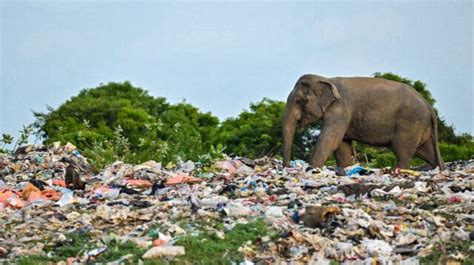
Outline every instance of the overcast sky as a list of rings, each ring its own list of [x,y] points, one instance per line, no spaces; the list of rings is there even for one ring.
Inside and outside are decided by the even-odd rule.
[[[361,3],[342,2],[299,3],[194,3],[108,2],[96,3],[92,1],[67,3],[57,1],[17,2],[1,0],[1,44],[0,133],[13,133],[34,120],[31,110],[46,111],[46,105],[56,107],[84,88],[94,87],[102,83],[127,80],[149,91],[153,96],[163,96],[174,103],[183,99],[205,111],[210,111],[221,119],[237,115],[251,103],[266,97],[284,101],[298,77],[305,73],[314,73],[326,76],[370,76],[375,72],[393,72],[409,78],[425,81],[437,101],[436,106],[444,118],[455,126],[458,132],[474,132],[472,2],[447,2]]]

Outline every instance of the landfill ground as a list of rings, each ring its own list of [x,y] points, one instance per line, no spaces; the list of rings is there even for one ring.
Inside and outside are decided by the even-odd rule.
[[[334,168],[314,169],[302,161],[292,161],[291,167],[283,168],[281,161],[270,158],[251,160],[243,158],[226,158],[207,165],[191,162],[165,165],[152,161],[137,165],[126,164],[120,161],[94,172],[74,146],[55,143],[49,146],[32,145],[21,148],[13,155],[0,154],[0,263],[39,264],[51,263],[174,264],[441,264],[474,264],[474,160],[448,163],[448,170],[416,171],[412,170],[370,169],[355,165],[345,169],[345,176],[336,176]],[[65,173],[72,168],[68,174],[77,174],[85,184],[85,190],[80,189],[84,183],[65,181]]]

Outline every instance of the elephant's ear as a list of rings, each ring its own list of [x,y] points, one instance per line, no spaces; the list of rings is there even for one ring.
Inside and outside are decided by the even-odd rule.
[[[327,108],[328,107],[336,100],[340,99],[340,94],[338,89],[333,83],[326,81],[318,81],[323,84],[324,84],[325,87],[324,87],[322,92],[320,101],[321,107],[322,112],[324,113]]]

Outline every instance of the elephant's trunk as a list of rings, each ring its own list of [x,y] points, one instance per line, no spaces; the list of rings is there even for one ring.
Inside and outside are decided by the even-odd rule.
[[[300,111],[296,104],[292,102],[291,96],[290,94],[285,111],[284,121],[283,128],[283,139],[284,143],[283,148],[283,163],[285,167],[288,167],[290,163],[292,147],[292,144],[298,120],[300,119]]]

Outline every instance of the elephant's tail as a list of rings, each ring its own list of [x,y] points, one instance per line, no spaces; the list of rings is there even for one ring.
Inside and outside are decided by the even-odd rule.
[[[437,117],[435,112],[433,108],[430,105],[431,117],[432,129],[433,133],[431,138],[432,138],[435,155],[437,164],[438,165],[440,170],[444,170],[446,168],[442,157],[440,153],[438,141],[438,134]]]

